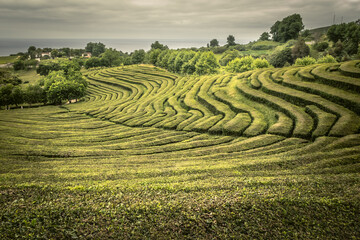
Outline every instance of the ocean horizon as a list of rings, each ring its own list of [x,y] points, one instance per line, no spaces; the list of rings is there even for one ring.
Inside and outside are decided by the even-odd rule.
[[[37,48],[62,48],[66,47],[79,49],[83,49],[88,42],[100,42],[104,43],[107,48],[117,49],[118,51],[127,52],[129,53],[139,49],[150,50],[152,42],[158,41],[163,44],[167,45],[171,49],[185,48],[196,47],[205,47],[210,40],[194,39],[0,39],[0,56],[7,56],[11,54],[15,54],[21,52],[27,52],[28,46],[34,46]]]

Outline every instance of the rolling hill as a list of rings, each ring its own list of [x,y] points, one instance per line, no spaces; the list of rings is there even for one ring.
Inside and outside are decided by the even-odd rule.
[[[360,192],[360,61],[350,61],[344,63],[311,65],[306,67],[268,68],[237,74],[223,74],[203,76],[180,76],[156,67],[145,65],[98,69],[87,72],[86,77],[89,83],[88,92],[84,100],[73,104],[1,111],[0,161],[2,166],[0,172],[0,238],[5,239],[19,238],[38,239],[58,238],[105,239],[109,238],[132,239],[229,239],[357,239],[360,235]]]

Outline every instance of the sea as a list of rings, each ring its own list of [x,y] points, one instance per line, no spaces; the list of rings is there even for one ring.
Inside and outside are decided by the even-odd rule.
[[[210,40],[194,39],[137,39],[0,39],[0,56],[7,56],[21,52],[27,52],[28,46],[34,46],[37,48],[64,48],[64,47],[80,49],[84,49],[87,43],[92,42],[100,42],[105,44],[106,48],[112,48],[120,51],[129,53],[139,49],[143,49],[146,51],[151,48],[151,44],[157,41],[168,46],[171,49],[186,48],[195,47],[197,48],[206,46],[209,41]]]

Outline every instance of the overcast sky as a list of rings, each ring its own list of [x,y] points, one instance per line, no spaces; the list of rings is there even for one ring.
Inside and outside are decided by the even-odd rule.
[[[336,23],[340,23],[342,18],[344,22],[354,21],[360,18],[360,0],[278,0],[274,1],[264,0],[0,0],[0,38],[126,38],[157,39],[225,39],[230,34],[234,35],[236,39],[256,40],[262,32],[269,30],[276,20],[280,20],[289,15],[296,13],[301,14],[305,27],[309,29],[331,25],[333,20],[334,12],[336,16]]]

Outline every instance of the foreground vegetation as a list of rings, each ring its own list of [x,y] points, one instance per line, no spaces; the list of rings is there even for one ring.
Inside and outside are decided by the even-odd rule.
[[[359,177],[360,167],[360,130],[359,60],[344,63],[331,63],[289,67],[281,69],[267,68],[237,74],[231,73],[200,76],[180,76],[156,67],[143,65],[92,70],[84,74],[89,84],[85,101],[76,104],[1,111],[0,163],[0,239],[112,239],[195,239],[355,239],[359,237],[360,213]]]

